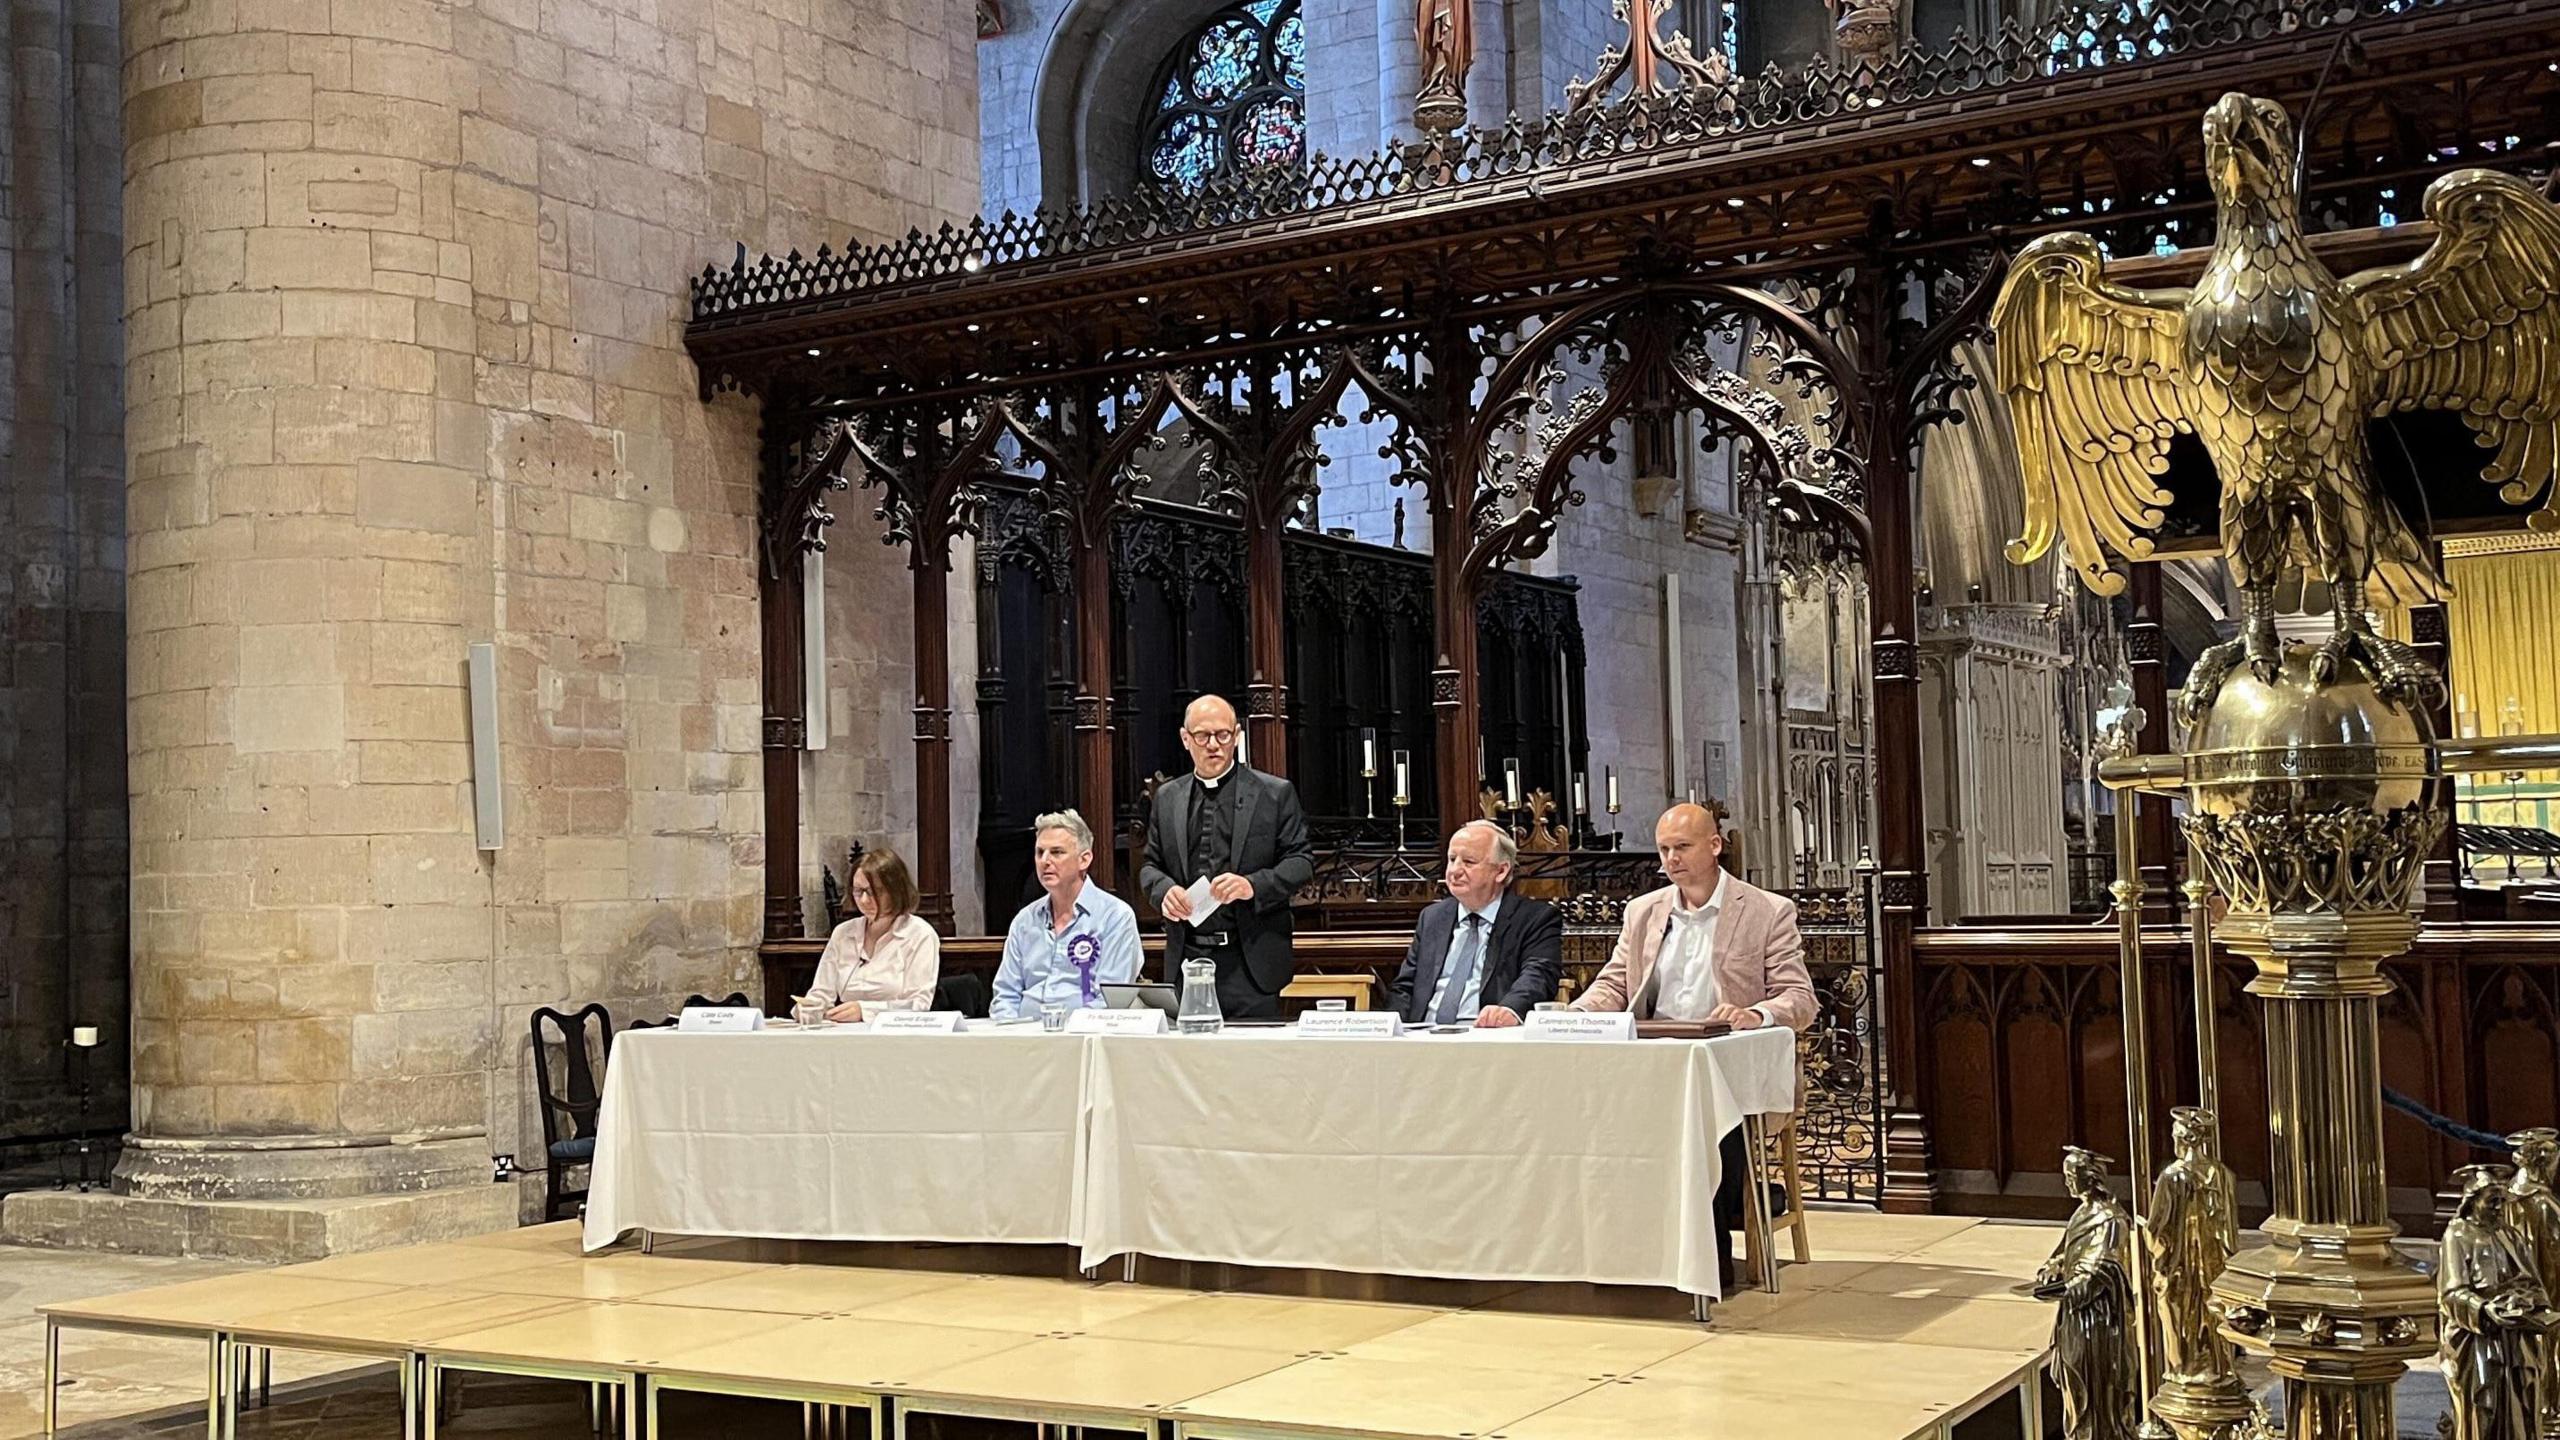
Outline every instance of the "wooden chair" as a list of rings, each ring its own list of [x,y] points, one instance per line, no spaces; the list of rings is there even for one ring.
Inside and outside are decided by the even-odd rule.
[[[1760,1245],[1773,1242],[1778,1233],[1789,1232],[1794,1263],[1807,1264],[1812,1261],[1802,1169],[1796,1136],[1801,1114],[1788,1117],[1772,1139],[1777,1151],[1776,1175],[1785,1193],[1784,1209],[1773,1206],[1767,1240],[1745,1225],[1744,1265],[1748,1274],[1757,1275],[1760,1271]]]
[[[546,1221],[573,1217],[586,1195],[586,1187],[569,1188],[566,1173],[592,1162],[600,1107],[599,1075],[612,1039],[612,1020],[603,1004],[593,1003],[569,1015],[545,1007],[534,1011],[529,1022],[545,1143]]]

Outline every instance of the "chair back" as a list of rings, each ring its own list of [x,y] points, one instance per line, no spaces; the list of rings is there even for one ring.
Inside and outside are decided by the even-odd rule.
[[[937,981],[931,1003],[932,1009],[940,1011],[957,1011],[966,1017],[983,1019],[988,1016],[991,1003],[990,987],[984,976],[973,972],[943,972]]]
[[[611,1042],[612,1022],[607,1008],[594,1002],[570,1014],[544,1008],[534,1010],[530,1023],[533,1055],[546,1149],[563,1141],[593,1137],[600,1103],[600,1071]]]

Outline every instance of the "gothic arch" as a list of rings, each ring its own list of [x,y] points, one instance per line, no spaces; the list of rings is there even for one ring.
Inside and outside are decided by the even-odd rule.
[[[1923,565],[1938,604],[1987,603],[2041,604],[2055,597],[2055,562],[2051,553],[2026,567],[2012,564],[2003,553],[2005,544],[2023,530],[2022,491],[2017,446],[2008,411],[1991,389],[1994,366],[1990,346],[1976,340],[1957,347],[1955,357],[1962,371],[1976,380],[1975,387],[1955,393],[1949,404],[1961,419],[1932,426],[1924,434],[1919,469]]]
[[[1062,12],[1043,49],[1033,104],[1040,159],[1042,203],[1057,211],[1126,194],[1134,182],[1141,139],[1151,110],[1152,87],[1169,49],[1232,0],[1075,0]]]

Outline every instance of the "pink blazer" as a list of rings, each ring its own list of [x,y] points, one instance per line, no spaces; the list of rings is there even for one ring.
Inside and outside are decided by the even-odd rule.
[[[1724,879],[1724,907],[1714,928],[1713,959],[1722,1003],[1743,1007],[1763,1006],[1772,1020],[1800,1033],[1815,1019],[1816,1004],[1803,958],[1804,947],[1792,901],[1729,875]],[[1668,885],[1630,901],[1614,953],[1572,1007],[1581,1011],[1625,1010],[1652,972],[1678,892]]]

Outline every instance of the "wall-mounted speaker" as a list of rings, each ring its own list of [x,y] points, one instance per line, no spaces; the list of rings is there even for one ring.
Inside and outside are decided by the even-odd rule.
[[[497,850],[504,844],[503,794],[500,768],[495,647],[492,643],[480,642],[469,645],[467,666],[476,841],[479,850]]]

